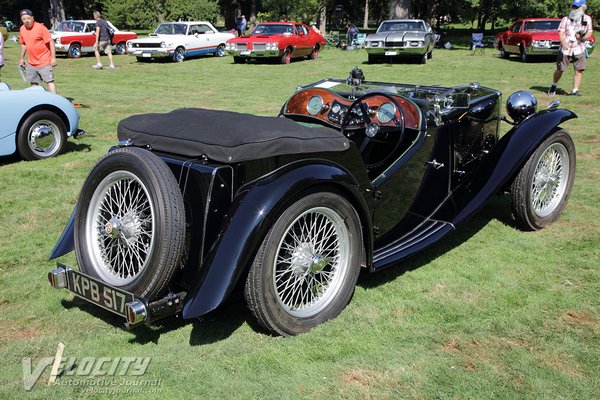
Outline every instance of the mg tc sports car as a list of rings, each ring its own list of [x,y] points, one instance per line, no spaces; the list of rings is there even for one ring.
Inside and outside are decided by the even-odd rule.
[[[432,58],[433,49],[435,44],[435,36],[429,24],[422,20],[387,20],[382,22],[375,34],[368,35],[365,40],[364,46],[368,54],[368,62],[372,63],[378,60],[397,58],[415,58],[419,60],[421,64],[426,64],[428,59]]]
[[[322,35],[304,24],[295,22],[259,23],[250,36],[230,39],[226,44],[226,49],[233,58],[235,63],[242,63],[250,59],[268,59],[278,61],[282,64],[289,64],[293,58],[299,58],[306,57],[310,59],[316,59],[320,50],[327,43]]]
[[[500,32],[495,36],[494,45],[499,50],[501,58],[508,58],[512,55],[518,55],[522,62],[528,62],[532,57],[539,56],[556,56],[560,48],[560,41],[558,28],[562,19],[552,18],[529,18],[516,21],[508,30]],[[585,43],[590,55],[595,46],[595,37],[591,36]]]
[[[393,265],[443,239],[499,193],[510,192],[516,224],[527,230],[538,230],[554,222],[563,211],[572,188],[575,171],[575,149],[570,134],[559,126],[576,115],[552,102],[548,109],[538,111],[535,96],[522,90],[509,96],[506,105],[508,116],[501,116],[502,93],[476,84],[451,87],[414,85],[365,81],[361,71],[355,68],[347,79],[325,79],[300,87],[283,105],[277,118],[226,111],[185,108],[166,113],[134,115],[118,123],[119,144],[98,161],[85,181],[76,207],[50,258],[54,259],[75,249],[79,270],[59,263],[48,277],[52,287],[66,288],[79,297],[124,317],[128,328],[178,314],[188,319],[202,316],[218,308],[237,287],[243,288],[247,305],[258,322],[271,333],[294,336],[338,315],[351,299],[361,267],[372,273]],[[497,128],[502,119],[513,126],[500,138]]]
[[[79,58],[84,53],[94,53],[93,47],[96,41],[95,31],[96,29],[96,20],[68,20],[59,23],[52,32],[51,35],[55,43],[56,53],[66,53],[68,58]],[[118,54],[126,54],[126,41],[137,38],[136,32],[122,31],[118,29],[107,20],[108,25],[113,29],[115,33],[112,41],[114,45],[115,52]]]
[[[210,22],[200,21],[189,21],[187,22],[170,22],[160,24],[149,37],[132,40],[127,42],[127,53],[136,57],[139,62],[152,59],[171,59],[177,62],[182,62],[187,58],[200,55],[211,54],[217,57],[225,56],[225,42],[229,39],[235,37],[231,32],[219,32]]]

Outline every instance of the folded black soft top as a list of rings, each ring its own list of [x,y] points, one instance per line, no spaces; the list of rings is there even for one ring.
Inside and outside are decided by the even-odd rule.
[[[336,130],[324,127],[310,127],[299,124],[287,118],[265,117],[227,111],[187,108],[164,113],[154,113],[135,115],[120,121],[117,131],[119,140],[130,139],[135,146],[149,146],[155,150],[193,157],[205,155],[212,160],[229,163],[289,154],[334,151],[342,151],[349,148],[348,139]]]

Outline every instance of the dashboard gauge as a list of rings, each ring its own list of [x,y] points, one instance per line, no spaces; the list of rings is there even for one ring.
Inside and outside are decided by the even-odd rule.
[[[334,104],[332,108],[332,112],[334,113],[338,113],[340,110],[340,105],[338,104]]]
[[[396,108],[394,104],[390,102],[387,102],[382,104],[379,108],[377,112],[377,117],[380,122],[385,124],[390,122],[393,119],[396,112]]]
[[[317,115],[322,109],[324,104],[322,99],[321,96],[312,96],[309,100],[307,104],[307,110],[309,114],[313,115]]]

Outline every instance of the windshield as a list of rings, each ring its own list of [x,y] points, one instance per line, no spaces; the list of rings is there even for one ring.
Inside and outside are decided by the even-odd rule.
[[[423,23],[419,21],[386,21],[381,24],[377,31],[378,33],[381,32],[409,31],[425,31],[425,27]]]
[[[59,23],[55,29],[55,31],[60,32],[82,32],[84,31],[85,23],[81,22],[69,21],[64,21],[60,23]]]
[[[159,25],[155,31],[154,32],[155,34],[172,35],[177,34],[181,35],[185,35],[187,30],[187,25],[185,24],[181,24],[165,23],[160,25]]]
[[[261,34],[266,35],[283,34],[287,33],[292,35],[294,32],[293,26],[289,24],[259,24],[255,29],[252,34]]]
[[[524,25],[525,31],[557,31],[561,21],[557,20],[555,21],[526,21]]]

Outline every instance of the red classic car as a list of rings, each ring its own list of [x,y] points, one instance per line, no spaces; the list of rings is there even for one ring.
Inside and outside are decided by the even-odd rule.
[[[559,52],[560,44],[558,28],[562,19],[554,18],[528,18],[516,21],[508,30],[500,32],[495,36],[494,45],[500,52],[501,58],[508,58],[512,54],[518,55],[523,62],[527,62],[531,56],[539,56],[555,55]],[[595,39],[592,35],[586,42],[587,49],[591,53],[595,45]]]
[[[60,53],[66,53],[69,58],[79,58],[84,53],[91,53],[94,51],[96,20],[67,20],[58,24],[51,34],[54,41],[57,54]],[[137,34],[133,32],[119,30],[107,20],[109,26],[113,29],[115,33],[113,39],[114,49],[117,54],[126,54],[126,41],[137,38]]]
[[[232,55],[235,63],[243,63],[246,59],[273,58],[279,60],[283,64],[289,64],[292,58],[307,57],[311,59],[316,59],[320,50],[326,43],[324,37],[319,33],[304,24],[296,22],[268,22],[258,24],[250,36],[239,37],[228,40],[226,44],[226,49],[230,55]]]

